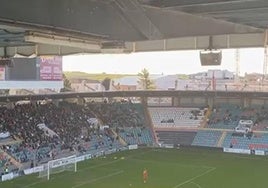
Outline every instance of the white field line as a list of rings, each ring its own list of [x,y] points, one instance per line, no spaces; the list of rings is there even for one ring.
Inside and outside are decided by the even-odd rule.
[[[185,184],[189,183],[194,180],[211,172],[215,170],[217,168],[212,168],[204,172],[189,179],[181,183],[174,186],[173,188],[177,188],[180,187]]]
[[[34,182],[30,184],[28,184],[24,186],[20,187],[22,188],[25,188],[33,186],[40,183],[44,181],[45,180],[41,181],[42,180],[35,182]]]
[[[194,182],[189,182],[199,188],[202,188],[200,185]]]
[[[92,179],[88,181],[85,181],[72,187],[73,188],[81,187],[81,186],[94,182],[104,179],[118,175],[123,173],[125,171],[121,170],[113,173],[111,173],[107,175]]]

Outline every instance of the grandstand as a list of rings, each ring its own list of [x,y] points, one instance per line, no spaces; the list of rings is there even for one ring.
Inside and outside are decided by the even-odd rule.
[[[74,154],[80,155],[83,154],[95,154],[113,149],[118,149],[126,145],[136,144],[141,145],[153,145],[153,139],[151,131],[144,123],[144,118],[142,112],[136,111],[136,105],[139,110],[143,109],[137,104],[113,103],[112,104],[102,103],[90,104],[84,106],[63,102],[56,105],[50,102],[45,104],[33,103],[16,104],[13,109],[1,108],[1,119],[3,123],[3,130],[8,131],[14,138],[7,142],[1,139],[2,143],[1,164],[6,164],[6,158],[2,153],[7,153],[19,163],[28,167],[32,161],[35,165],[44,163],[52,159]],[[89,121],[93,118],[99,118],[100,121],[96,123]],[[11,120],[15,114],[17,118]],[[95,117],[95,114],[100,115]],[[120,126],[120,131],[118,130]]]
[[[139,103],[134,103],[130,100],[113,100],[109,101],[105,98],[95,102],[85,102],[81,104],[62,101],[58,102],[51,101],[43,102],[38,101],[16,102],[12,107],[4,106],[0,108],[1,134],[0,145],[0,170],[4,178],[6,169],[17,175],[25,174],[26,170],[42,167],[50,161],[56,159],[61,159],[68,156],[76,156],[80,160],[104,156],[121,151],[140,147],[167,148],[188,148],[191,156],[192,149],[200,152],[200,147],[209,152],[220,149],[226,152],[230,151],[249,154],[268,155],[268,111],[266,106],[253,104],[248,105],[238,104],[238,100],[226,99],[227,103],[222,103],[222,99],[212,98],[216,102],[211,106],[199,102],[208,100],[199,100],[205,96],[199,92],[196,100],[196,94],[187,98],[183,96],[186,100],[178,104],[169,103],[164,105],[150,105],[145,102]],[[138,156],[135,160],[142,160]],[[199,106],[209,106],[204,108]],[[170,151],[162,151],[167,153]]]
[[[92,102],[85,102],[81,104],[62,101],[55,104],[53,100],[40,103],[39,101],[31,102],[15,103],[12,108],[3,106],[0,110],[1,128],[1,136],[5,137],[0,140],[0,161],[2,177],[6,178],[6,168],[11,174],[22,175],[39,171],[50,161],[56,159],[60,160],[68,156],[77,156],[77,160],[99,161],[110,159],[105,163],[110,164],[107,173],[113,176],[123,176],[123,172],[114,170],[113,163],[121,165],[119,169],[129,172],[128,163],[135,163],[137,168],[141,166],[148,166],[152,169],[156,166],[162,165],[162,169],[168,166],[176,166],[174,162],[173,150],[166,150],[161,148],[179,148],[179,154],[188,156],[175,163],[185,166],[189,166],[187,159],[191,156],[204,152],[211,155],[219,156],[223,158],[233,157],[218,151],[233,152],[240,152],[249,154],[264,155],[268,154],[268,132],[266,132],[268,112],[265,105],[245,106],[233,102],[224,103],[216,103],[212,106],[205,108],[199,106],[208,106],[208,104],[200,104],[200,100],[186,100],[181,104],[165,106],[149,105],[144,102],[140,103],[134,103],[130,100],[109,100],[103,99]],[[142,154],[145,150],[137,150],[135,156],[126,157],[130,149],[151,148],[148,154]],[[103,177],[103,168],[100,167],[93,172]],[[162,152],[169,158],[170,162],[166,163],[166,159],[159,157]],[[78,173],[90,173],[86,170],[79,171],[82,166],[78,165]],[[197,169],[187,168],[190,173],[195,173]],[[203,167],[198,168],[199,174],[204,174]],[[182,173],[180,168],[175,168],[173,172]],[[68,172],[70,178],[76,178],[75,174]],[[240,131],[248,126],[250,131]],[[196,159],[192,159],[191,163],[196,165]],[[201,182],[198,185],[208,185]],[[204,160],[204,164],[211,163]],[[214,170],[215,163],[211,164]],[[250,161],[254,156],[249,156]],[[197,101],[196,105],[191,101]],[[173,182],[176,178],[169,180]],[[84,168],[92,168],[88,166]],[[53,176],[58,177],[52,173]]]
[[[192,107],[150,107],[148,108],[157,140],[160,145],[165,144],[202,146],[203,147],[217,147],[221,148],[225,147],[229,148],[229,147],[241,149],[248,149],[267,150],[267,146],[266,133],[264,132],[257,133],[250,137],[247,135],[248,131],[245,131],[241,134],[237,134],[244,129],[243,123],[251,122],[250,125],[245,125],[245,130],[256,131],[265,131],[267,127],[267,111],[265,107],[261,106],[247,107],[245,108],[237,104],[227,103],[221,103],[212,108],[211,113],[207,113],[210,109],[200,110],[200,108]],[[195,117],[192,112],[198,112],[199,117]],[[239,137],[235,137],[234,135],[240,135]],[[249,132],[249,136],[253,133]]]
[[[7,165],[9,169],[16,170],[26,169],[32,166],[41,165],[51,160],[73,155],[81,156],[85,155],[98,156],[123,150],[127,147],[136,145],[140,147],[150,146],[173,147],[185,146],[217,148],[222,148],[241,149],[253,151],[268,151],[268,135],[266,131],[267,113],[266,107],[262,106],[248,107],[245,108],[240,105],[234,104],[225,104],[217,105],[211,108],[201,108],[194,104],[188,104],[186,107],[182,106],[175,107],[169,106],[148,106],[144,103],[133,103],[130,101],[111,101],[104,100],[102,101],[79,104],[65,102],[61,102],[54,104],[52,100],[42,104],[38,102],[22,103],[16,103],[13,108],[1,107],[0,116],[2,123],[1,132],[5,132],[11,135],[7,138],[0,140],[1,146],[0,154],[2,173]],[[238,125],[247,123],[251,122],[252,132],[241,133],[235,129]]]

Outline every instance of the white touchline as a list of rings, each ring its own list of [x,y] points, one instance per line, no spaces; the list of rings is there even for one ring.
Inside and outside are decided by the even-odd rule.
[[[198,175],[183,182],[179,184],[174,186],[173,188],[177,188],[182,186],[183,185],[188,183],[195,179],[205,175],[206,174],[210,173],[210,172],[215,170],[217,168],[212,168]]]

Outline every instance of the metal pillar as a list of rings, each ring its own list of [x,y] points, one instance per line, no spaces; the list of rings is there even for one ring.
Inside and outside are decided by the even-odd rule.
[[[239,81],[240,71],[240,50],[238,49],[235,50],[235,55],[236,69],[235,80],[238,81]]]
[[[268,31],[267,29],[265,33],[264,46],[264,55],[263,70],[263,75],[264,79],[267,79],[267,70],[268,66],[267,68],[268,64],[268,43],[267,45],[268,39]]]
[[[264,48],[264,67],[263,74],[265,79],[267,79],[267,73],[268,59],[268,47],[267,44]]]

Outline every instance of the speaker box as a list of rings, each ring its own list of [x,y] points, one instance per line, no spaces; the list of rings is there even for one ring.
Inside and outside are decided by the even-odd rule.
[[[200,61],[202,66],[216,66],[221,65],[222,56],[222,52],[220,51],[200,51]]]

